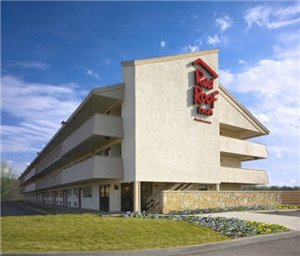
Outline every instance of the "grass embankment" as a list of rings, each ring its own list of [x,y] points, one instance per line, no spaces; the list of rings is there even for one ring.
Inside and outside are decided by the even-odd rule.
[[[121,218],[109,217],[103,218],[94,214],[65,214],[63,215],[27,216],[15,217],[1,217],[1,222],[2,229],[1,233],[2,249],[3,252],[36,252],[59,251],[83,251],[118,250],[157,248],[181,246],[213,242],[225,240],[229,238],[208,228],[198,226],[188,223],[169,220],[153,219]]]

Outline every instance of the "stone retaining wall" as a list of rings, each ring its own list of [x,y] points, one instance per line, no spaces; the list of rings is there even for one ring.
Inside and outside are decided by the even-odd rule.
[[[179,211],[191,209],[212,208],[219,208],[235,206],[243,206],[266,205],[274,205],[282,203],[281,195],[282,191],[213,191],[215,192],[207,191],[162,191],[162,195],[161,210],[162,213],[167,213],[171,211]]]
[[[282,191],[281,197],[283,205],[284,204],[295,204],[300,205],[300,191]]]

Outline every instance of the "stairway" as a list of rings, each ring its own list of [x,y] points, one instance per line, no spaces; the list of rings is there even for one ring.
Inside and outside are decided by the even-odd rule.
[[[156,213],[157,212],[161,209],[160,205],[162,198],[161,199],[162,194],[161,191],[158,192],[149,197],[148,198],[146,203],[147,211],[152,213]],[[192,185],[192,183],[176,183],[170,188],[164,190],[175,191],[181,191],[188,190]]]

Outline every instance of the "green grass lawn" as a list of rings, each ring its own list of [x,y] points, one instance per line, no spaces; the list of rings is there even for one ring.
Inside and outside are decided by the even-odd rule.
[[[10,217],[1,217],[1,225],[2,229],[1,233],[2,249],[3,252],[39,252],[62,251],[83,251],[118,250],[172,247],[214,242],[230,239],[210,229],[183,222],[168,220],[145,219],[131,218],[106,217],[104,218],[94,214],[64,214],[62,215],[48,215],[32,216]]]

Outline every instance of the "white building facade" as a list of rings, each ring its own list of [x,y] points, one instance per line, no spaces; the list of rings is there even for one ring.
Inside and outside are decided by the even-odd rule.
[[[268,156],[266,146],[249,141],[248,139],[269,134],[268,130],[218,82],[218,50],[209,50],[194,53],[125,62],[122,63],[123,83],[107,87],[95,88],[90,93],[23,173],[20,178],[21,189],[28,200],[69,207],[75,207],[114,212],[150,210],[154,207],[156,195],[163,190],[239,190],[244,185],[269,183],[266,171],[242,168],[242,162],[259,159],[264,159]]]

